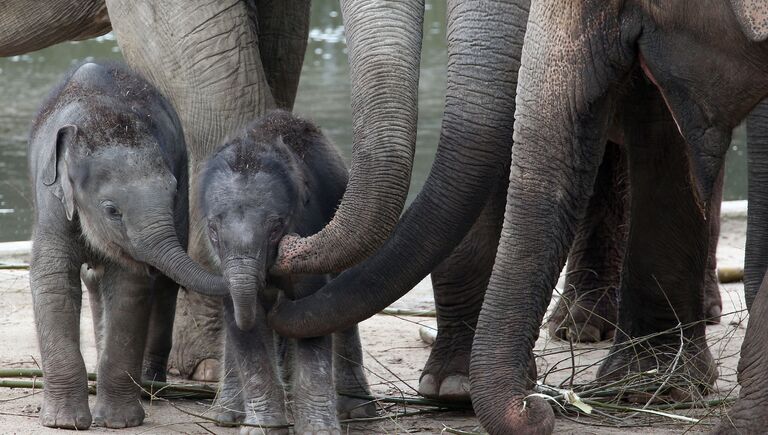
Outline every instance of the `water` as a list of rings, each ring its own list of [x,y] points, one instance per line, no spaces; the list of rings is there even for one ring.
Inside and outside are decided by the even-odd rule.
[[[32,226],[31,202],[26,159],[26,140],[31,121],[41,101],[63,72],[73,64],[84,59],[121,59],[119,49],[110,34],[90,41],[65,43],[26,55],[0,59],[0,185],[0,241],[29,240]],[[310,40],[308,46],[296,103],[295,111],[316,121],[343,151],[348,160],[351,153],[352,134],[348,71],[342,21],[337,0],[314,0],[312,10]],[[441,0],[428,1],[424,25],[424,36],[419,95],[419,115],[417,147],[408,202],[412,201],[423,185],[430,169],[438,141],[445,90],[446,50],[445,39],[445,2]],[[746,199],[746,159],[743,128],[734,135],[735,140],[727,162],[725,199]]]

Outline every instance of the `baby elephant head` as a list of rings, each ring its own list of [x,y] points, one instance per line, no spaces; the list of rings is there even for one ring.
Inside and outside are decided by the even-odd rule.
[[[187,199],[186,158],[179,147],[163,150],[157,141],[167,139],[150,134],[133,120],[128,119],[115,123],[125,138],[114,131],[105,132],[103,127],[87,121],[62,126],[57,130],[54,147],[43,163],[43,183],[54,188],[53,193],[60,197],[66,219],[79,221],[83,237],[93,250],[111,260],[139,270],[146,269],[145,263],[153,266],[185,287],[214,294],[226,289],[223,279],[207,272],[191,259],[185,252],[186,239],[179,240],[176,228],[186,228]]]
[[[303,203],[300,179],[293,156],[279,137],[255,140],[247,131],[245,136],[227,144],[210,160],[203,173],[202,202],[208,225],[207,231],[209,240],[220,261],[222,273],[228,282],[234,308],[235,320],[239,329],[248,330],[253,327],[257,318],[263,318],[264,314],[259,298],[267,284],[269,270],[276,258],[278,243],[287,232],[295,231],[294,219]]]

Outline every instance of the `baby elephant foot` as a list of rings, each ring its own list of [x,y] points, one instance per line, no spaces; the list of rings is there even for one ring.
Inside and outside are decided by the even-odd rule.
[[[337,399],[337,412],[338,418],[342,420],[349,419],[373,417],[377,416],[376,411],[375,403],[369,400],[339,395]]]
[[[138,398],[132,402],[116,404],[103,401],[98,399],[94,411],[94,425],[110,428],[124,428],[138,426],[142,424],[145,416],[145,412]]]
[[[419,393],[424,397],[441,400],[462,402],[470,400],[468,372],[472,341],[472,334],[462,331],[462,333],[453,332],[451,328],[440,328],[428,360],[422,373],[418,389]]]
[[[254,416],[245,418],[246,419],[242,422],[248,424],[248,426],[241,426],[239,431],[240,435],[288,435],[289,433],[286,420],[277,418],[266,418]]]
[[[219,401],[217,404],[219,410],[216,416],[217,421],[217,425],[228,427],[237,426],[244,420],[245,416],[244,406],[242,400],[232,399]]]
[[[313,422],[302,424],[297,423],[294,429],[296,435],[341,435],[341,427],[337,420],[327,420],[329,421],[317,422]]]
[[[72,400],[72,398],[66,398],[62,400],[52,400],[45,397],[40,413],[40,420],[42,425],[47,427],[69,429],[83,430],[88,429],[91,425],[92,419],[87,400]]]

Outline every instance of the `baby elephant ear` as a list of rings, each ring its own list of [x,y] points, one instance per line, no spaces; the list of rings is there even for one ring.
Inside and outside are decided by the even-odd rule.
[[[755,42],[761,42],[768,39],[768,1],[764,0],[731,0],[731,5],[744,34],[751,40]]]
[[[67,145],[75,141],[77,134],[77,126],[68,124],[61,127],[57,132],[54,144],[48,148],[48,155],[46,158],[45,166],[42,168],[43,172],[43,183],[47,186],[53,185],[57,178],[58,162],[62,158]]]
[[[67,124],[60,128],[57,132],[55,142],[49,149],[50,153],[43,169],[43,183],[48,186],[53,185],[58,177],[62,191],[62,195],[60,198],[65,208],[67,218],[71,221],[74,215],[74,203],[73,188],[68,176],[65,161],[61,166],[61,171],[59,174],[59,163],[63,159],[66,150],[71,149],[76,140],[78,130],[75,125]]]

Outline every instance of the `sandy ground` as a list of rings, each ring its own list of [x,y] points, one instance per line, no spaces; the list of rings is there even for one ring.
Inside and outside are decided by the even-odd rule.
[[[399,317],[378,315],[360,324],[365,354],[365,363],[374,394],[394,396],[415,394],[421,370],[431,350],[419,337],[419,325],[435,326],[434,319],[419,317]],[[40,359],[36,341],[27,272],[0,270],[0,368],[34,367]],[[713,354],[718,360],[720,376],[712,397],[735,396],[737,355],[744,335],[746,313],[737,311],[743,308],[742,283],[721,286],[725,312],[721,323],[707,328]],[[238,429],[218,427],[202,419],[185,414],[180,409],[204,415],[211,403],[181,400],[174,401],[175,408],[164,402],[146,400],[144,404],[148,416],[141,427],[119,430],[91,429],[90,433],[117,432],[128,434],[150,433],[235,434]],[[480,431],[476,418],[469,412],[453,412],[405,417],[394,417],[374,422],[345,426],[347,433],[439,433],[447,427],[469,431]],[[1,388],[0,393],[0,434],[51,433],[62,432],[41,427],[37,419],[41,396],[39,391]],[[596,426],[607,422],[582,417],[575,422],[558,416],[555,433],[603,434],[612,433],[671,433],[696,432],[708,429],[724,410],[719,407],[701,424],[694,426],[689,423],[672,422],[666,425],[654,421],[652,426],[624,428]],[[742,265],[746,222],[743,218],[724,219],[718,256],[720,265]],[[94,371],[96,359],[90,311],[85,294],[81,325],[81,348],[89,371]],[[430,281],[425,280],[393,307],[415,310],[434,308]],[[574,345],[575,352],[577,365],[590,364],[603,358],[607,352],[608,342],[595,345]],[[567,368],[570,364],[570,353],[564,362],[562,354],[538,359],[540,375],[554,366]],[[540,353],[569,348],[569,344],[549,339],[544,327],[536,349]],[[549,375],[547,384],[556,383],[571,371],[562,370]],[[595,367],[585,371],[580,381],[585,381],[594,376]],[[635,424],[651,424],[651,420],[634,417],[631,421]],[[702,411],[674,411],[682,415],[702,415]],[[91,396],[91,405],[95,404],[95,396]]]

